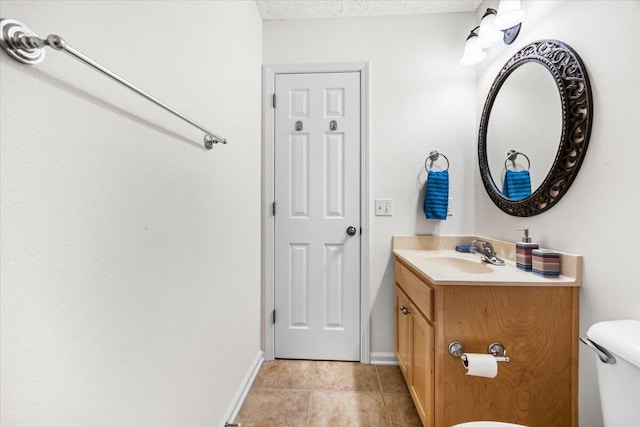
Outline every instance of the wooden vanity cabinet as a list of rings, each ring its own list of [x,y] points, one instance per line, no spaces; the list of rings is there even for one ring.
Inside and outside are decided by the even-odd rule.
[[[434,331],[433,327],[427,319],[410,300],[400,287],[396,285],[396,339],[397,359],[415,405],[424,426],[433,427],[433,357]]]
[[[403,375],[409,384],[412,377],[412,344],[413,322],[412,318],[414,309],[405,293],[396,285],[396,355],[398,363]]]
[[[422,422],[425,427],[447,427],[469,421],[494,420],[536,427],[577,427],[578,307],[578,287],[562,286],[521,286],[433,285],[416,270],[397,258],[395,265],[396,285],[396,353],[399,364]],[[504,344],[512,363],[499,363],[497,378],[468,376],[461,360],[448,354],[448,342],[461,340],[469,353],[486,353],[490,343],[498,341]]]
[[[434,378],[433,374],[434,362],[434,328],[430,321],[433,314],[432,302],[433,298],[433,290],[407,269],[396,265],[396,352],[398,361],[418,413],[424,426],[432,427],[434,423],[433,411],[434,405]]]

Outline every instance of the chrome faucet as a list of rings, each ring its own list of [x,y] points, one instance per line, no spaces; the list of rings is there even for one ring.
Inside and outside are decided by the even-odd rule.
[[[483,240],[473,240],[473,241],[470,247],[470,252],[480,254],[482,261],[495,265],[505,265],[505,262],[501,259],[497,257],[494,249],[491,243]]]

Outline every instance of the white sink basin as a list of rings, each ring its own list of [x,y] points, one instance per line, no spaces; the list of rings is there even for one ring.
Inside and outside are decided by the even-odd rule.
[[[415,269],[434,285],[479,285],[502,286],[508,285],[515,286],[548,286],[554,284],[561,284],[576,285],[577,281],[575,277],[560,276],[559,278],[548,278],[517,269],[513,261],[505,260],[505,266],[494,265],[483,262],[478,255],[458,252],[451,250],[425,250],[397,249],[392,252]]]
[[[440,268],[452,271],[475,274],[483,274],[492,273],[494,270],[485,263],[479,260],[448,256],[433,256],[428,258],[434,262],[436,268]]]

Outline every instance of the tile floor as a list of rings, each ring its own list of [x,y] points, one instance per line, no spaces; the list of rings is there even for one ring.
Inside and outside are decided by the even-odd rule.
[[[365,365],[352,362],[335,362],[296,360],[276,360],[263,363],[235,421],[245,427],[318,427],[322,426],[341,427],[368,427],[387,426],[418,427],[422,426],[399,368],[395,366]]]

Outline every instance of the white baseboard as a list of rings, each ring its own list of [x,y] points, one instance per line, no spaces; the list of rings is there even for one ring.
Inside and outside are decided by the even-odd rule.
[[[374,365],[399,365],[396,358],[395,353],[387,352],[371,352],[370,355],[370,363]]]
[[[255,378],[264,360],[264,351],[259,351],[243,380],[222,421],[219,427],[224,427],[227,422],[232,422],[235,418],[240,410]]]

